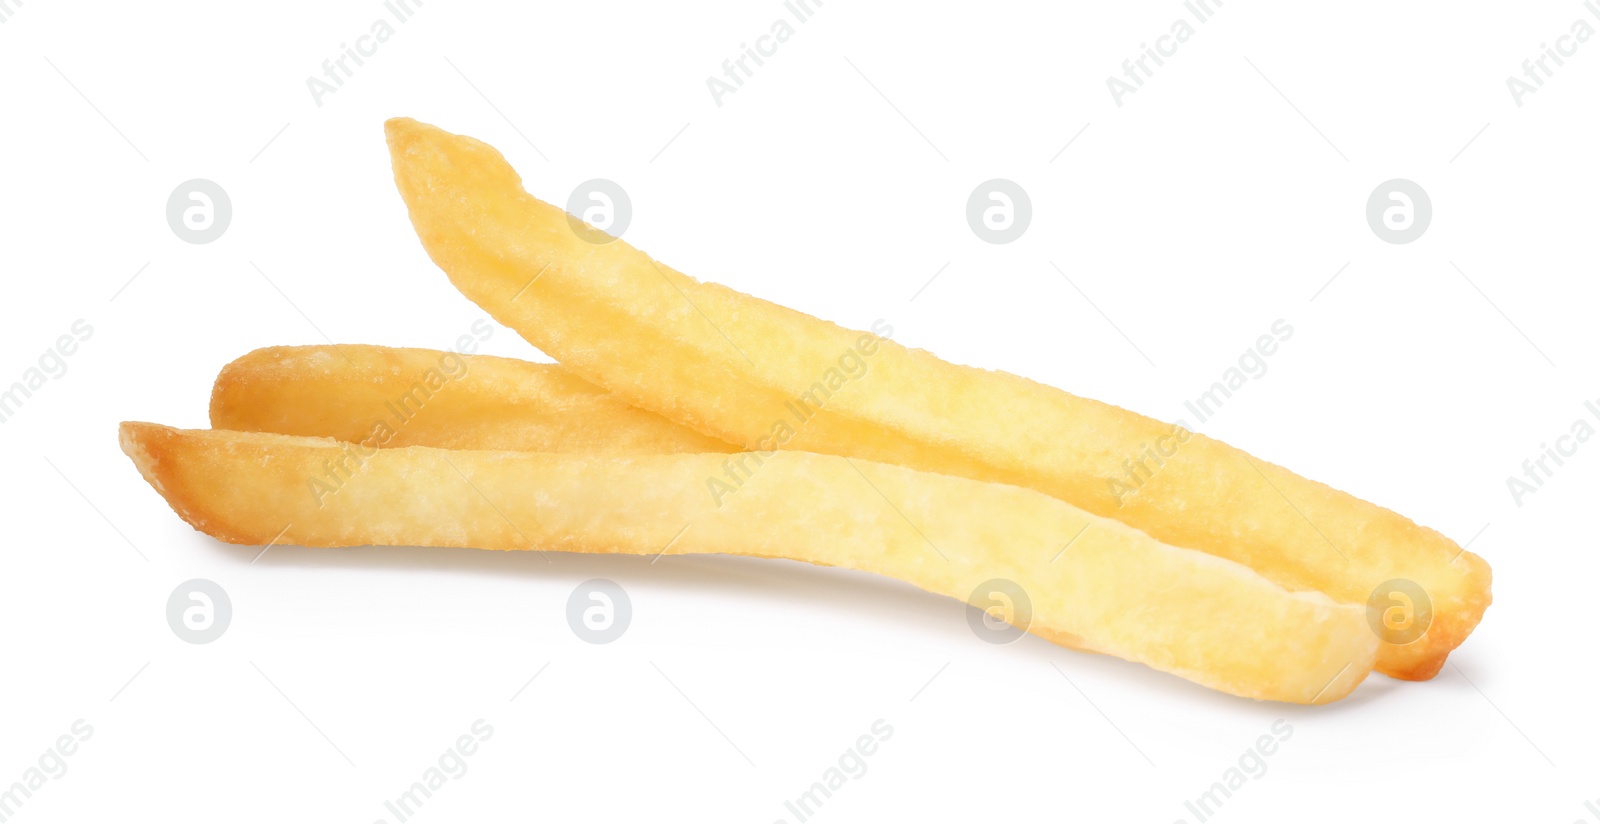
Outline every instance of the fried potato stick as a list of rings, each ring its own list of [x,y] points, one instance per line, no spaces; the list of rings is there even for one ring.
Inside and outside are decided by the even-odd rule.
[[[1036,491],[840,457],[788,451],[771,456],[740,493],[717,505],[705,494],[703,478],[721,471],[722,454],[686,454],[629,457],[405,448],[367,451],[333,495],[317,495],[307,483],[353,453],[351,445],[326,439],[124,423],[120,443],[146,480],[196,529],[230,543],[340,547],[376,544],[637,554],[719,553],[790,559],[887,575],[935,593],[986,603],[995,578],[1016,583],[1031,601],[1031,611],[1011,610],[1006,619],[1057,643],[1122,657],[1239,696],[1299,703],[1326,703],[1348,694],[1370,670],[1378,644],[1359,605],[1338,604],[1320,593],[1290,593],[1240,564],[1164,545],[1119,522],[1098,518]]]
[[[736,451],[736,447],[681,426],[636,407],[556,366],[496,357],[420,349],[341,345],[262,348],[225,365],[214,385],[209,414],[214,428],[333,438],[370,447],[434,446],[439,448],[607,454],[643,454]]]
[[[1405,679],[1429,679],[1477,624],[1491,600],[1489,565],[1443,535],[1379,506],[1303,477],[1203,435],[1187,433],[1178,448],[1174,426],[1005,373],[964,367],[713,284],[697,281],[592,228],[575,225],[561,209],[530,196],[507,161],[492,146],[405,118],[386,124],[397,185],[425,249],[464,294],[580,377],[642,408],[746,449],[793,449],[848,456],[1038,489],[1097,515],[1117,518],[1170,545],[1197,549],[1245,564],[1289,589],[1318,589],[1343,602],[1364,603],[1393,578],[1418,584],[1431,601],[1431,623],[1419,639],[1385,645],[1380,654],[1380,671]],[[1125,461],[1140,462],[1149,476],[1132,495],[1119,494],[1115,480],[1126,477]]]

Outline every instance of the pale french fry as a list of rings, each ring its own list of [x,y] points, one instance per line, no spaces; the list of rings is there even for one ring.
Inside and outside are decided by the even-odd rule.
[[[1432,621],[1420,638],[1383,646],[1378,668],[1399,678],[1428,679],[1476,626],[1490,602],[1490,567],[1446,537],[1389,511],[1195,433],[1169,454],[1174,427],[1108,404],[1082,398],[1006,373],[964,367],[710,283],[700,283],[595,230],[575,231],[564,211],[528,195],[515,171],[492,146],[405,118],[386,124],[396,181],[425,249],[465,295],[579,376],[638,406],[725,441],[759,449],[782,448],[851,456],[1040,490],[1096,514],[1117,518],[1171,545],[1193,548],[1248,565],[1288,589],[1318,589],[1343,602],[1366,603],[1392,578],[1413,581],[1431,599]],[[1120,495],[1117,486],[1132,459],[1153,470],[1134,495]]]
[[[737,448],[637,408],[556,366],[488,356],[419,349],[344,345],[266,348],[253,351],[225,366],[216,380],[209,409],[213,428],[333,438],[372,447],[435,446],[440,448],[607,454],[641,454],[691,452],[732,452]]]
[[[339,547],[377,544],[639,554],[723,553],[798,560],[883,574],[959,600],[984,599],[993,578],[1017,583],[1032,605],[1026,628],[1052,641],[1136,661],[1237,696],[1301,703],[1325,703],[1347,695],[1369,672],[1378,647],[1361,608],[1314,593],[1289,593],[1248,568],[1198,552],[1166,546],[1119,522],[1093,516],[1036,491],[832,456],[783,451],[765,459],[758,476],[720,506],[704,494],[703,478],[720,473],[727,456],[712,454],[617,456],[446,450],[422,447],[362,451],[334,440],[124,423],[121,445],[145,478],[185,521],[207,534],[231,543]],[[307,481],[343,463],[349,476],[332,495],[310,489]],[[1022,626],[1022,612],[1011,612],[1005,618]]]

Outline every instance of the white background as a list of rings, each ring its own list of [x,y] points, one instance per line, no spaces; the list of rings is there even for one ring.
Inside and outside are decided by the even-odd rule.
[[[879,718],[895,733],[814,820],[1199,821],[1187,807],[1281,717],[1294,733],[1214,820],[1591,821],[1596,779],[1593,506],[1600,484],[1600,446],[1587,445],[1519,507],[1505,484],[1596,399],[1597,37],[1517,107],[1505,81],[1589,11],[1573,0],[1518,4],[1227,4],[1118,108],[1105,80],[1186,12],[1179,3],[942,5],[831,0],[719,108],[705,80],[786,12],[780,3],[427,3],[337,91],[316,105],[305,81],[388,11],[379,3],[13,3],[0,31],[1,386],[18,379],[79,318],[94,334],[0,431],[6,545],[0,551],[0,787],[16,780],[81,717],[95,732],[13,820],[396,821],[386,808],[480,717],[495,733],[414,820],[799,820],[786,808]],[[683,270],[859,329],[885,317],[898,341],[1172,419],[1280,317],[1295,336],[1201,431],[1411,516],[1472,547],[1495,567],[1495,606],[1435,681],[1412,685],[1375,675],[1347,700],[1318,708],[1252,703],[1110,658],[1073,653],[1032,637],[1001,648],[974,639],[960,604],[870,576],[748,559],[599,557],[384,548],[334,551],[223,546],[177,520],[116,448],[115,425],[126,418],[203,428],[211,381],[222,364],[258,346],[334,342],[446,347],[482,316],[425,258],[393,187],[381,122],[405,114],[490,141],[506,153],[536,195],[558,203],[587,178],[614,179],[632,195],[630,242]],[[234,623],[215,644],[184,644],[163,617],[168,593],[189,578],[211,578],[232,596]],[[984,244],[966,225],[965,200],[981,180],[1014,179],[1031,194],[1033,225],[1011,245]],[[601,576],[632,594],[633,626],[608,647],[579,642],[563,617],[573,587]],[[1432,196],[1433,225],[1410,245],[1383,243],[1365,223],[1365,200],[1382,180],[1415,180]],[[166,224],[167,196],[189,178],[213,179],[232,196],[233,225],[211,245],[186,244]],[[497,327],[487,352],[544,359],[511,331]]]

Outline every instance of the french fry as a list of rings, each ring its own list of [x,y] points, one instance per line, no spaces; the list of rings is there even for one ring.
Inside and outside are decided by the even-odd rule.
[[[1319,593],[1291,593],[1242,565],[1161,544],[1141,532],[1034,491],[833,456],[784,451],[766,458],[760,475],[720,506],[704,495],[703,478],[720,472],[724,454],[609,456],[401,448],[365,451],[332,496],[309,489],[307,479],[351,458],[352,445],[326,439],[124,423],[120,442],[145,479],[196,529],[230,543],[340,547],[376,544],[637,554],[721,553],[797,560],[893,576],[933,593],[983,602],[994,578],[1016,583],[1031,603],[1031,611],[1011,610],[1005,619],[1057,643],[1118,656],[1239,696],[1299,703],[1325,703],[1347,695],[1370,671],[1378,644],[1359,605],[1339,604]]]
[[[1114,406],[1083,398],[1006,373],[964,367],[713,284],[699,282],[596,230],[575,231],[563,210],[528,195],[512,166],[492,147],[406,118],[386,124],[396,181],[423,246],[465,295],[579,376],[631,403],[724,441],[762,450],[781,448],[849,456],[1036,489],[1098,515],[1117,518],[1170,545],[1197,549],[1245,564],[1288,589],[1318,589],[1345,603],[1366,603],[1394,578],[1416,583],[1431,601],[1431,623],[1419,638],[1382,647],[1379,670],[1404,679],[1429,679],[1478,623],[1491,600],[1489,565],[1441,534],[1397,514],[1196,433],[1173,451],[1174,427]],[[1115,484],[1130,458],[1152,468],[1150,457],[1158,447],[1157,466],[1134,495],[1120,495]]]
[[[688,452],[732,452],[737,448],[635,407],[556,366],[488,356],[419,349],[344,345],[266,348],[254,351],[226,365],[216,380],[209,409],[214,428],[334,438],[371,447],[435,446],[439,448],[607,454],[642,454]]]

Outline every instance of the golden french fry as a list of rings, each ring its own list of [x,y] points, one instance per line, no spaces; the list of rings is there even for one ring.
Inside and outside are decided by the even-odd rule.
[[[211,399],[211,421],[214,428],[334,438],[371,447],[435,446],[440,448],[608,454],[732,452],[737,448],[639,409],[556,366],[488,356],[419,349],[342,345],[336,346],[275,347],[256,350],[226,365],[218,376]]]
[[[793,449],[843,455],[1037,489],[1098,515],[1117,518],[1171,545],[1196,549],[1243,563],[1289,589],[1318,589],[1343,602],[1366,603],[1396,578],[1412,582],[1431,600],[1431,622],[1419,638],[1403,632],[1380,650],[1379,670],[1401,678],[1428,679],[1477,624],[1491,600],[1488,565],[1444,536],[1394,513],[1195,433],[1178,436],[1171,425],[1011,375],[961,366],[679,273],[628,245],[589,228],[577,233],[563,211],[524,192],[519,176],[492,146],[405,118],[386,124],[396,181],[425,249],[465,295],[579,376],[646,410],[748,449]],[[1131,496],[1117,490],[1129,460],[1143,464],[1150,475]]]
[[[1240,564],[1164,545],[1119,522],[1096,517],[1035,491],[834,456],[785,451],[763,459],[759,474],[720,506],[704,494],[704,477],[721,473],[725,454],[685,454],[630,457],[403,448],[366,451],[334,440],[124,423],[121,444],[147,481],[194,527],[225,542],[335,547],[377,544],[639,554],[723,553],[798,560],[883,574],[933,592],[987,606],[993,590],[1013,599],[997,617],[1059,643],[1133,660],[1237,696],[1301,703],[1326,703],[1348,694],[1370,671],[1378,644],[1359,605],[1339,604],[1319,593],[1290,593]],[[307,481],[343,464],[347,477],[331,494],[312,488]]]

